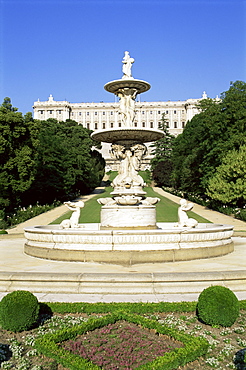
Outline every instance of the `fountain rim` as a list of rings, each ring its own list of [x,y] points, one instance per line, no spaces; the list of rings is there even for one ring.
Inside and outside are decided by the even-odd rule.
[[[131,127],[123,127],[125,128],[113,129],[108,129],[98,130],[92,133],[91,136],[93,139],[102,142],[112,143],[116,143],[120,144],[123,141],[133,141],[137,143],[153,142],[160,139],[164,136],[164,132],[160,130],[156,129],[139,128]]]
[[[120,89],[129,88],[133,88],[137,90],[138,92],[138,94],[148,91],[151,87],[151,85],[147,82],[143,80],[139,80],[134,78],[131,79],[130,78],[126,79],[122,79],[114,80],[109,82],[104,85],[104,89],[109,92],[117,95],[117,93],[119,90]]]

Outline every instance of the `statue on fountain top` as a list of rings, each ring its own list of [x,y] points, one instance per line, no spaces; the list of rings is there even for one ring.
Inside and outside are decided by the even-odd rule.
[[[131,58],[128,51],[125,51],[125,53],[124,57],[122,61],[123,65],[122,69],[123,75],[122,79],[132,79],[131,71],[132,65],[134,62],[134,58]]]

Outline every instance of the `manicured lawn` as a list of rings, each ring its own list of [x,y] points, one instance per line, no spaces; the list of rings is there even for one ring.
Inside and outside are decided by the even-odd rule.
[[[154,192],[153,187],[145,187],[144,190],[147,193],[146,196],[151,197],[157,197],[161,199],[156,206],[157,222],[178,222],[178,216],[177,212],[179,205],[168,199]],[[113,187],[109,186],[105,188],[104,192],[95,196],[91,199],[85,202],[85,205],[81,212],[80,223],[100,223],[100,215],[101,205],[97,201],[97,199],[105,197],[111,197],[110,193],[113,191]],[[199,223],[208,223],[209,221],[191,211],[187,213],[189,217],[195,218]],[[59,224],[62,220],[70,218],[72,212],[69,211],[65,214],[59,218],[52,222],[52,224]],[[140,175],[144,178],[145,182],[148,182],[148,173],[140,172]],[[110,175],[110,180],[111,182],[116,175],[116,172],[112,172]]]

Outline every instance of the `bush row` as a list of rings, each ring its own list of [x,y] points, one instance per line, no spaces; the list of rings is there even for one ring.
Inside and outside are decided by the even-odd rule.
[[[202,197],[195,194],[187,193],[182,192],[173,188],[165,187],[163,187],[163,190],[170,193],[183,198],[183,197],[188,200],[203,206],[227,215],[232,216],[236,218],[246,222],[246,209],[244,208],[240,208],[230,205],[221,203],[221,202],[213,200],[207,197],[208,198],[202,198]]]

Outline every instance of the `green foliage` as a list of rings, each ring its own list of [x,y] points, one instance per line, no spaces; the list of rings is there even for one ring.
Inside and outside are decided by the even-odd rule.
[[[125,312],[133,313],[138,314],[147,314],[161,312],[194,312],[196,309],[196,302],[175,302],[143,303],[130,303],[126,302],[116,303],[117,302],[109,303],[100,302],[98,303],[86,303],[88,302],[68,303],[50,302],[46,304],[52,310],[50,311],[62,314],[67,313],[83,313],[90,314],[95,313],[99,314],[106,313],[112,313],[121,310]],[[245,304],[245,310],[246,308],[246,302]]]
[[[83,194],[87,193],[99,185],[104,174],[104,168],[105,164],[100,152],[90,150],[94,143],[90,136],[90,131],[73,121],[59,122],[54,119],[47,119],[49,120],[40,122],[41,126],[37,135],[38,144],[36,154],[36,173],[35,180],[26,195],[27,198],[33,202],[38,200],[44,203],[50,203],[57,199],[62,200],[69,199],[79,194]]]
[[[13,214],[18,207],[33,205],[38,202],[42,204],[52,203],[56,200],[67,200],[75,197],[80,194],[87,193],[99,185],[104,174],[105,163],[100,153],[91,147],[100,147],[90,137],[91,131],[73,121],[60,122],[54,119],[49,119],[45,121],[33,120],[32,114],[28,113],[24,116],[13,107],[9,98],[5,98],[3,103],[0,107],[0,209],[2,213],[0,217],[0,228],[6,227],[7,216]]]
[[[37,321],[39,313],[39,304],[37,298],[31,293],[27,291],[23,291],[19,290],[10,293],[3,297],[0,303],[0,325],[3,329],[15,332],[19,332],[25,330],[29,330]]]
[[[3,103],[0,107],[0,208],[6,210],[11,210],[21,203],[21,194],[25,191],[29,189],[34,179],[34,173],[35,169],[34,160],[34,149],[31,142],[31,134],[29,128],[30,123],[28,120],[30,116],[23,117],[21,113],[17,112],[17,108],[12,107],[10,98],[5,98]]]
[[[224,203],[230,203],[242,208],[246,201],[246,145],[243,145],[237,150],[234,149],[226,154],[222,161],[222,164],[216,168],[216,171],[212,177],[208,180],[208,186],[207,195],[213,199],[218,200]]]
[[[163,186],[168,187],[172,186],[171,178],[172,168],[173,170],[172,161],[169,159],[164,160],[166,161],[161,161],[153,168],[152,177],[152,178],[156,184],[156,186],[162,187]]]
[[[239,81],[231,83],[230,89],[221,95],[221,100],[203,99],[198,106],[200,113],[194,116],[191,121],[187,123],[183,133],[177,137],[174,143],[172,158],[174,169],[173,168],[172,178],[175,188],[179,189],[184,192],[197,194],[201,196],[204,196],[210,179],[221,164],[228,151],[233,150],[239,150],[239,147],[245,144],[246,120],[246,83]]]
[[[141,317],[142,316],[128,314],[123,311],[116,311],[115,313],[99,318],[91,318],[86,322],[70,329],[62,330],[59,331],[54,334],[47,334],[42,337],[37,339],[34,346],[43,354],[54,359],[59,363],[66,367],[73,370],[86,369],[99,369],[99,367],[84,359],[65,350],[57,344],[70,339],[74,339],[77,335],[81,335],[86,332],[102,327],[120,320],[125,320],[127,321],[155,331],[160,334],[168,336],[183,343],[183,347],[175,349],[147,364],[140,367],[142,369],[173,369],[184,365],[189,362],[194,360],[207,352],[209,345],[206,339],[199,337],[195,337],[191,335],[185,334],[175,329],[170,328],[155,321]]]
[[[173,144],[175,137],[171,135],[168,129],[168,123],[165,117],[165,115],[163,112],[161,123],[159,129],[163,131],[164,137],[158,140],[150,146],[154,148],[151,154],[155,155],[151,160],[152,177],[158,186],[171,186],[171,178],[172,166],[171,157]]]
[[[159,162],[160,162],[171,157],[172,150],[172,146],[175,136],[171,135],[168,129],[168,122],[165,117],[165,113],[163,113],[160,125],[159,124],[159,129],[164,132],[163,133],[163,138],[162,138],[158,140],[149,147],[152,147],[153,149],[152,153],[154,156],[151,160],[152,171]]]
[[[13,226],[23,222],[36,216],[46,212],[57,207],[61,205],[61,202],[57,201],[51,204],[47,204],[43,205],[37,204],[33,206],[31,205],[27,207],[20,207],[14,210],[14,213],[9,216],[7,214],[7,222],[8,226]]]
[[[229,289],[225,287],[221,286],[211,286],[211,287],[204,289],[199,296],[197,306],[197,312],[198,318],[206,324],[213,326],[214,325],[218,325],[226,327],[229,327],[233,325],[239,315],[239,302],[237,298],[233,292]]]

